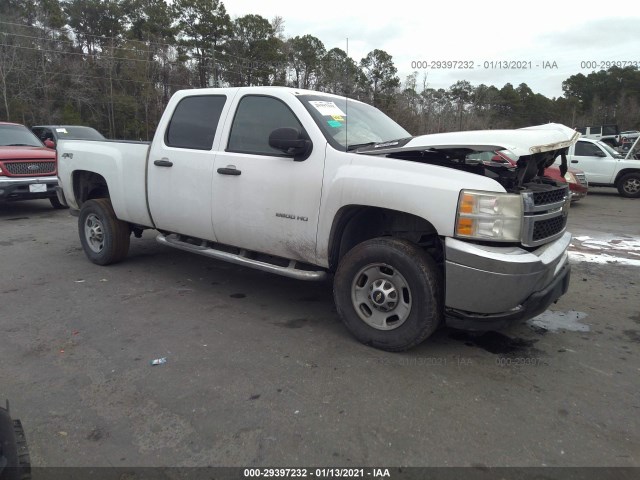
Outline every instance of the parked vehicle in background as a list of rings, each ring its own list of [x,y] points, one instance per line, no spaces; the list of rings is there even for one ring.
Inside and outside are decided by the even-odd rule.
[[[105,140],[105,137],[94,128],[85,126],[63,125],[41,125],[31,127],[31,129],[42,142],[49,148],[56,148],[58,141],[62,139],[97,140]]]
[[[20,124],[0,122],[0,203],[20,200],[49,199],[53,208],[68,208],[57,199],[55,187],[58,185],[56,155],[55,151],[45,147],[39,139],[27,128]]]
[[[622,132],[620,136],[620,151],[623,153],[627,153],[631,148],[634,143],[640,136],[640,132],[636,131],[628,131],[626,132]]]
[[[568,183],[571,194],[571,203],[575,202],[585,197],[588,192],[588,182],[585,173],[581,170],[569,167],[567,173],[562,177],[560,167],[554,164],[544,169],[544,175],[554,179],[563,183]],[[509,163],[515,168],[518,158],[507,150],[492,152],[480,152],[467,155],[467,160],[478,160],[485,162]]]
[[[620,143],[620,132],[617,124],[606,124],[604,125],[582,127],[575,129],[585,138],[602,141],[613,147],[617,147]]]
[[[640,162],[638,158],[638,140],[625,156],[617,152],[604,142],[581,138],[568,149],[567,158],[571,165],[579,168],[584,171],[590,186],[605,186],[617,188],[621,196],[632,198],[640,198]],[[557,165],[560,160],[556,160]]]

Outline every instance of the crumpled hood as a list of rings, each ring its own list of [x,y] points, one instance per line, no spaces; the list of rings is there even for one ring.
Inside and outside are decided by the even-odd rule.
[[[406,143],[401,142],[395,145],[391,142],[376,145],[373,150],[383,153],[392,153],[403,151],[428,150],[428,149],[445,150],[467,148],[471,150],[482,151],[508,150],[519,157],[566,148],[576,142],[580,135],[577,131],[561,124],[550,123],[542,125],[516,129],[466,131],[431,134],[413,137]]]
[[[473,173],[486,174],[486,169],[477,170],[466,159],[467,155],[474,152],[491,152],[507,150],[517,158],[515,168],[515,177],[511,180],[499,179],[503,185],[521,186],[537,177],[544,175],[544,169],[553,164],[558,155],[563,156],[560,168],[562,177],[567,172],[566,152],[568,148],[578,140],[580,133],[561,124],[550,123],[542,125],[510,130],[487,130],[454,132],[425,135],[375,144],[358,149],[355,153],[385,156],[393,158],[434,164],[452,168],[465,169]]]

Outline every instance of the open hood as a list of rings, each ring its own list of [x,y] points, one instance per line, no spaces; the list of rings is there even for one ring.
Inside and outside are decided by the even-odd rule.
[[[640,160],[640,136],[638,136],[632,146],[629,150],[625,157],[626,160]]]
[[[575,143],[580,135],[577,131],[560,124],[551,123],[518,129],[465,131],[431,134],[414,137],[405,141],[381,143],[370,148],[357,150],[363,153],[382,153],[386,154],[400,151],[419,150],[442,150],[467,149],[475,151],[485,151],[508,150],[518,157],[563,149],[568,147]]]
[[[479,152],[507,150],[517,159],[514,183],[520,185],[531,180],[538,175],[542,176],[544,169],[552,164],[558,155],[562,155],[563,161],[561,168],[562,176],[567,172],[566,156],[567,148],[576,142],[580,136],[579,132],[560,124],[549,123],[542,125],[510,130],[487,130],[452,132],[426,135],[372,145],[357,150],[358,153],[386,156],[392,158],[429,163],[460,169],[472,170],[465,157],[472,152]]]

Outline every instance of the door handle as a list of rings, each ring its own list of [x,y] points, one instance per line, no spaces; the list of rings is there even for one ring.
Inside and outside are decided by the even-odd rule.
[[[171,167],[174,165],[173,164],[170,160],[166,158],[162,158],[162,159],[154,161],[154,165],[162,167]]]
[[[572,161],[570,162],[575,164],[580,162],[577,160],[570,160]]]
[[[241,170],[235,169],[237,168],[233,165],[228,165],[227,167],[223,168],[219,168],[217,169],[217,173],[224,175],[228,175],[237,176],[241,175]]]

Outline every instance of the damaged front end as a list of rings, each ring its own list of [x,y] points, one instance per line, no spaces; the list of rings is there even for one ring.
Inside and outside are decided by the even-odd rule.
[[[472,234],[467,235],[457,228],[456,237],[483,242],[507,242],[518,243],[526,247],[536,247],[557,239],[564,234],[570,198],[570,193],[567,185],[544,175],[544,170],[552,164],[559,155],[562,159],[561,174],[565,174],[567,170],[566,154],[568,147],[577,141],[579,133],[563,125],[547,124],[538,126],[512,130],[491,130],[456,132],[426,135],[358,148],[357,153],[382,156],[395,159],[429,164],[466,172],[490,178],[500,184],[506,193],[518,195],[522,206],[517,218],[519,231],[518,237],[491,235],[491,229],[475,228]],[[505,161],[494,153],[509,152],[510,161]],[[496,197],[501,195],[491,192]]]
[[[570,196],[568,185],[545,176],[544,171],[560,155],[562,159],[561,175],[567,172],[566,151],[577,140],[580,134],[562,125],[548,124],[540,126],[514,130],[495,130],[427,135],[359,149],[358,153],[378,155],[400,160],[425,163],[472,173],[493,179],[504,189],[490,192],[465,189],[460,191],[454,236],[444,238],[445,276],[445,317],[450,327],[479,331],[501,328],[516,320],[525,320],[541,313],[567,291],[570,275],[567,251],[571,238],[566,228]],[[508,158],[496,153],[509,152]]]

